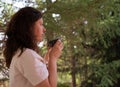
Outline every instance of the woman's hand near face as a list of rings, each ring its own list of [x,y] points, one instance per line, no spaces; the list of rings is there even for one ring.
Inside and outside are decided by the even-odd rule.
[[[50,59],[57,60],[60,56],[62,52],[63,46],[63,42],[62,44],[61,40],[58,40],[52,48],[50,48],[50,50],[49,55]]]
[[[48,62],[49,64],[49,59],[55,60],[57,60],[60,56],[63,48],[63,44],[62,44],[61,40],[58,40],[54,46],[50,48],[48,48],[48,50],[44,57],[44,58],[47,64]],[[54,58],[55,59],[53,59],[53,58]]]

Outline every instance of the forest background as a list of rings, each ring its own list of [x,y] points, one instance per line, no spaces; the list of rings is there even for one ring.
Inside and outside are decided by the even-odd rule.
[[[41,51],[41,55],[44,55],[47,49],[46,45],[47,41],[57,38],[62,38],[62,40],[64,44],[64,49],[61,57],[58,62],[58,87],[120,87],[120,0],[0,0],[0,87],[9,87],[5,84],[8,84],[9,79],[8,78],[8,70],[5,66],[5,62],[3,57],[2,54],[2,50],[3,52],[2,46],[4,42],[3,38],[6,27],[12,15],[18,10],[23,7],[28,6],[34,7],[38,9],[43,12],[43,15],[44,25],[47,31],[46,34],[45,41],[41,42],[39,46]],[[24,18],[23,21],[24,23]]]

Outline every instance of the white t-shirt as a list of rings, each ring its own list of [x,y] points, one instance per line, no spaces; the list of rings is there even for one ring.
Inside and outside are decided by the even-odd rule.
[[[10,73],[9,71],[10,79],[10,83],[9,81],[10,85],[9,83],[10,86],[8,87],[33,87],[38,84],[44,80],[48,77],[48,71],[46,65],[43,61],[43,58],[36,53],[36,52],[32,50],[27,48],[22,54],[21,56],[17,56],[21,53],[20,52],[19,50],[13,58],[10,66]]]

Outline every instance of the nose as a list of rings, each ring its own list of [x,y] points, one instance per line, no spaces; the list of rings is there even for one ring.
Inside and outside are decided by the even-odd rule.
[[[44,26],[43,28],[43,32],[46,32],[46,28]]]

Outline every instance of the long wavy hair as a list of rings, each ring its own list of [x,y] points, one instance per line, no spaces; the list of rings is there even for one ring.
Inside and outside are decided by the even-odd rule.
[[[38,52],[38,48],[36,40],[34,34],[34,27],[33,29],[34,24],[38,19],[42,18],[42,13],[36,9],[31,7],[23,7],[25,8],[21,8],[18,12],[14,14],[9,23],[6,29],[5,35],[5,39],[4,48],[3,54],[6,61],[6,65],[9,69],[11,62],[11,61],[17,50],[20,49],[21,51],[22,52],[18,55],[20,56],[26,47],[27,48],[37,51],[35,52]]]

